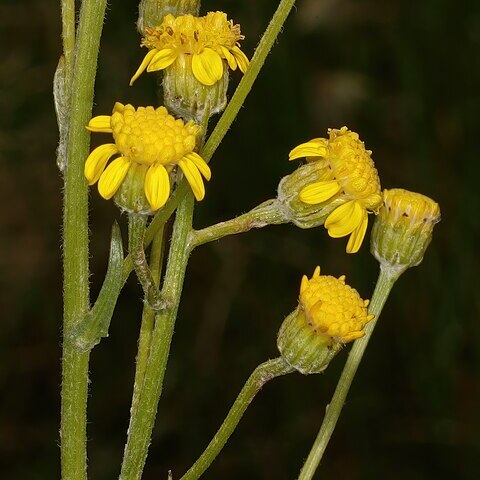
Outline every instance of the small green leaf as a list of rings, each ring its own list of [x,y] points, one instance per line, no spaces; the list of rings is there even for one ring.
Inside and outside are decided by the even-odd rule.
[[[92,308],[82,321],[75,325],[70,335],[71,339],[78,349],[84,351],[89,351],[100,342],[103,337],[108,337],[108,333],[109,327],[117,301],[120,292],[123,284],[122,276],[123,262],[123,247],[120,229],[117,222],[113,222],[109,261],[106,276],[97,300]]]

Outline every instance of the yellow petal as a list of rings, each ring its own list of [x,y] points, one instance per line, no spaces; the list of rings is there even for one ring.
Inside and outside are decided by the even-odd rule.
[[[346,251],[348,253],[354,253],[358,252],[362,244],[366,231],[368,223],[368,215],[366,210],[363,210],[363,217],[360,224],[358,226],[352,233],[347,244]]]
[[[102,197],[108,200],[115,194],[125,178],[131,165],[130,161],[125,158],[127,157],[119,157],[110,164],[101,175],[98,185],[99,192]]]
[[[325,157],[327,153],[327,141],[324,139],[318,139],[316,140],[312,140],[297,146],[289,154],[289,160],[292,160],[304,157]]]
[[[238,46],[234,46],[231,50],[232,55],[233,54],[242,73],[245,73],[249,65],[249,61],[247,57],[244,53]]]
[[[209,181],[211,178],[211,171],[209,167],[206,162],[205,162],[201,156],[194,152],[191,153],[186,155],[184,157],[193,162],[203,176]]]
[[[205,194],[205,189],[202,178],[195,164],[191,161],[185,158],[178,162],[178,166],[179,165],[188,181],[197,200],[200,201],[204,198]]]
[[[152,59],[156,54],[158,52],[156,49],[152,49],[147,53],[136,72],[135,73],[132,77],[130,81],[129,85],[132,86],[136,79],[140,76],[150,63]]]
[[[104,144],[94,149],[90,154],[85,162],[84,173],[89,185],[92,185],[97,182],[105,168],[108,161],[114,154],[119,153],[117,148],[115,144]]]
[[[337,208],[328,216],[325,222],[325,226],[328,230],[328,234],[333,238],[339,238],[350,234],[359,226],[363,219],[364,209],[357,201],[352,200]]]
[[[303,188],[300,192],[299,197],[302,202],[309,204],[318,204],[326,201],[333,197],[341,188],[341,187],[336,181],[332,180],[333,181],[322,181],[313,183]]]
[[[157,71],[162,70],[166,68],[172,64],[178,58],[178,53],[173,49],[162,49],[155,54],[147,68],[147,72]]]
[[[192,70],[194,75],[198,81],[207,86],[213,85],[223,77],[223,62],[219,54],[210,48],[206,48],[199,54],[194,54],[192,60]]]
[[[110,133],[112,132],[111,123],[110,125],[111,115],[101,115],[92,118],[86,127],[86,129],[92,132]]]
[[[306,275],[303,275],[302,277],[300,289],[300,294],[302,294],[308,287],[309,281]]]
[[[222,45],[220,45],[220,50],[223,56],[227,61],[230,68],[234,71],[237,69],[237,62],[235,58],[227,48]]]
[[[170,181],[168,173],[164,166],[160,164],[154,164],[148,169],[146,174],[144,188],[146,197],[151,207],[152,211],[156,211],[164,206],[170,195]]]

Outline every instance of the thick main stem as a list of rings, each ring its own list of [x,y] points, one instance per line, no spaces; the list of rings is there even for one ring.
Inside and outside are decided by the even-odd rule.
[[[62,479],[67,480],[86,480],[86,413],[88,386],[88,373],[89,353],[79,352],[68,338],[71,329],[87,314],[89,307],[88,228],[88,186],[83,174],[83,164],[88,154],[89,144],[89,137],[85,127],[91,115],[94,83],[99,46],[106,4],[106,0],[83,0],[82,5],[77,39],[75,63],[73,70],[73,85],[69,89],[72,93],[68,133],[67,156],[64,184],[63,254],[64,278],[64,303],[61,414],[60,438],[61,442],[61,461]],[[64,27],[71,28],[71,5],[66,3],[67,9],[63,12],[70,17],[64,17]],[[67,44],[71,50],[72,32],[67,30],[64,34],[68,39]],[[66,62],[72,62],[71,52],[66,51]]]
[[[375,315],[375,319],[368,323],[365,329],[365,336],[355,342],[350,352],[331,401],[327,409],[319,432],[306,461],[297,480],[311,480],[319,464],[335,428],[345,402],[347,395],[381,312],[392,288],[399,275],[395,272],[392,272],[381,267],[375,290],[369,308],[369,313]]]
[[[193,195],[189,192],[182,202],[177,211],[171,243],[171,247],[161,296],[166,300],[166,308],[156,315],[149,356],[145,372],[143,384],[137,404],[132,407],[128,436],[120,476],[120,480],[137,480],[141,478],[147,455],[163,384],[177,312],[180,300],[188,257],[186,246],[188,234],[191,230],[193,210]]]
[[[180,480],[198,480],[218,455],[226,443],[237,426],[245,411],[262,387],[269,381],[276,377],[290,373],[295,370],[291,366],[287,364],[283,358],[279,357],[268,361],[258,366],[248,379],[235,401],[223,423],[207,447],[191,468],[190,468]]]

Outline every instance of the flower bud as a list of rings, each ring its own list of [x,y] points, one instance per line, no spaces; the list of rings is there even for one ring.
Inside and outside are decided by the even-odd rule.
[[[368,300],[362,300],[356,290],[345,284],[345,277],[320,276],[320,267],[316,267],[311,280],[304,276],[301,283],[299,304],[296,310],[285,319],[278,334],[277,345],[282,357],[294,368],[303,374],[318,373],[322,372],[344,344],[364,336],[363,327],[375,317],[367,313]]]
[[[141,0],[139,7],[139,16],[137,24],[138,30],[142,35],[147,27],[153,27],[159,24],[168,13],[177,16],[187,14],[198,15],[200,7],[200,0]]]
[[[401,272],[411,267],[419,265],[431,240],[434,225],[440,221],[440,209],[438,204],[428,197],[402,189],[392,189],[383,191],[383,204],[373,226],[371,237],[371,252],[382,265]]]

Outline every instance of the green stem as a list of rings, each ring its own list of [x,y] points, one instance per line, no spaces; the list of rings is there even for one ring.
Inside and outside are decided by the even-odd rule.
[[[198,480],[218,455],[229,438],[237,426],[244,413],[256,395],[265,384],[273,378],[293,372],[294,370],[291,366],[287,364],[283,358],[279,357],[268,361],[258,366],[251,375],[245,384],[235,401],[223,423],[207,447],[191,468],[190,468],[180,480]]]
[[[63,53],[64,59],[65,73],[64,77],[65,83],[65,96],[69,105],[70,105],[70,101],[72,84],[72,80],[74,64],[75,36],[75,0],[61,0],[62,24]]]
[[[284,23],[295,3],[295,0],[282,0],[263,35],[247,70],[230,101],[200,154],[204,160],[208,163],[231,126],[250,91]],[[155,217],[148,228],[145,237],[145,246],[149,245],[156,231],[173,213],[183,198],[190,190],[188,183],[184,179],[162,209]],[[128,255],[124,262],[124,268],[123,279],[127,278],[133,268],[132,259]]]
[[[193,194],[189,193],[182,202],[177,211],[172,237],[170,252],[167,265],[162,296],[166,301],[166,308],[156,315],[149,356],[145,372],[144,379],[137,405],[132,408],[128,435],[120,477],[121,480],[140,480],[145,463],[162,388],[176,317],[181,295],[188,258],[188,253],[186,247],[188,235],[191,229],[194,203]]]
[[[143,308],[141,326],[138,344],[138,350],[136,360],[136,367],[134,385],[132,400],[132,411],[136,408],[143,383],[147,363],[148,359],[153,331],[155,315],[155,311],[145,304]],[[163,234],[164,230],[162,227],[154,237],[152,244],[150,256],[150,269],[153,279],[158,287],[162,268],[163,255],[164,251],[163,246]]]
[[[149,307],[156,311],[160,310],[163,306],[162,298],[156,282],[153,276],[147,261],[144,249],[144,239],[146,223],[148,219],[146,215],[131,214],[129,217],[129,250],[138,279],[143,289],[146,301]]]
[[[197,246],[217,240],[226,236],[246,232],[254,228],[262,228],[268,225],[286,223],[289,221],[285,217],[276,199],[269,200],[256,207],[250,211],[233,219],[210,226],[201,230],[193,230],[189,237],[188,247],[191,251]]]
[[[61,440],[61,462],[62,478],[66,480],[86,480],[86,413],[88,386],[88,372],[89,354],[78,351],[69,338],[70,331],[89,311],[88,226],[88,186],[83,174],[83,165],[89,151],[89,137],[85,127],[91,115],[94,83],[99,46],[106,4],[106,0],[83,0],[81,9],[73,73],[73,83],[69,91],[75,92],[71,99],[66,162],[64,182],[63,254],[64,278],[64,307],[61,412],[60,436]],[[63,33],[68,45],[66,55],[70,57],[67,62],[72,62],[71,45],[73,32],[71,30],[71,3],[65,4],[70,8],[64,11],[64,26],[67,25],[67,31]]]
[[[365,336],[355,342],[350,352],[342,373],[331,401],[327,409],[319,432],[306,461],[297,480],[311,480],[319,464],[337,423],[351,385],[381,312],[386,301],[394,284],[398,278],[400,274],[384,269],[381,265],[380,272],[372,299],[369,308],[369,313],[375,315],[374,319],[368,323],[365,329]]]
[[[279,5],[263,35],[245,75],[243,77],[229,103],[202,151],[201,156],[207,161],[210,159],[220,144],[237,115],[252,87],[273,45],[296,0],[282,0]]]

